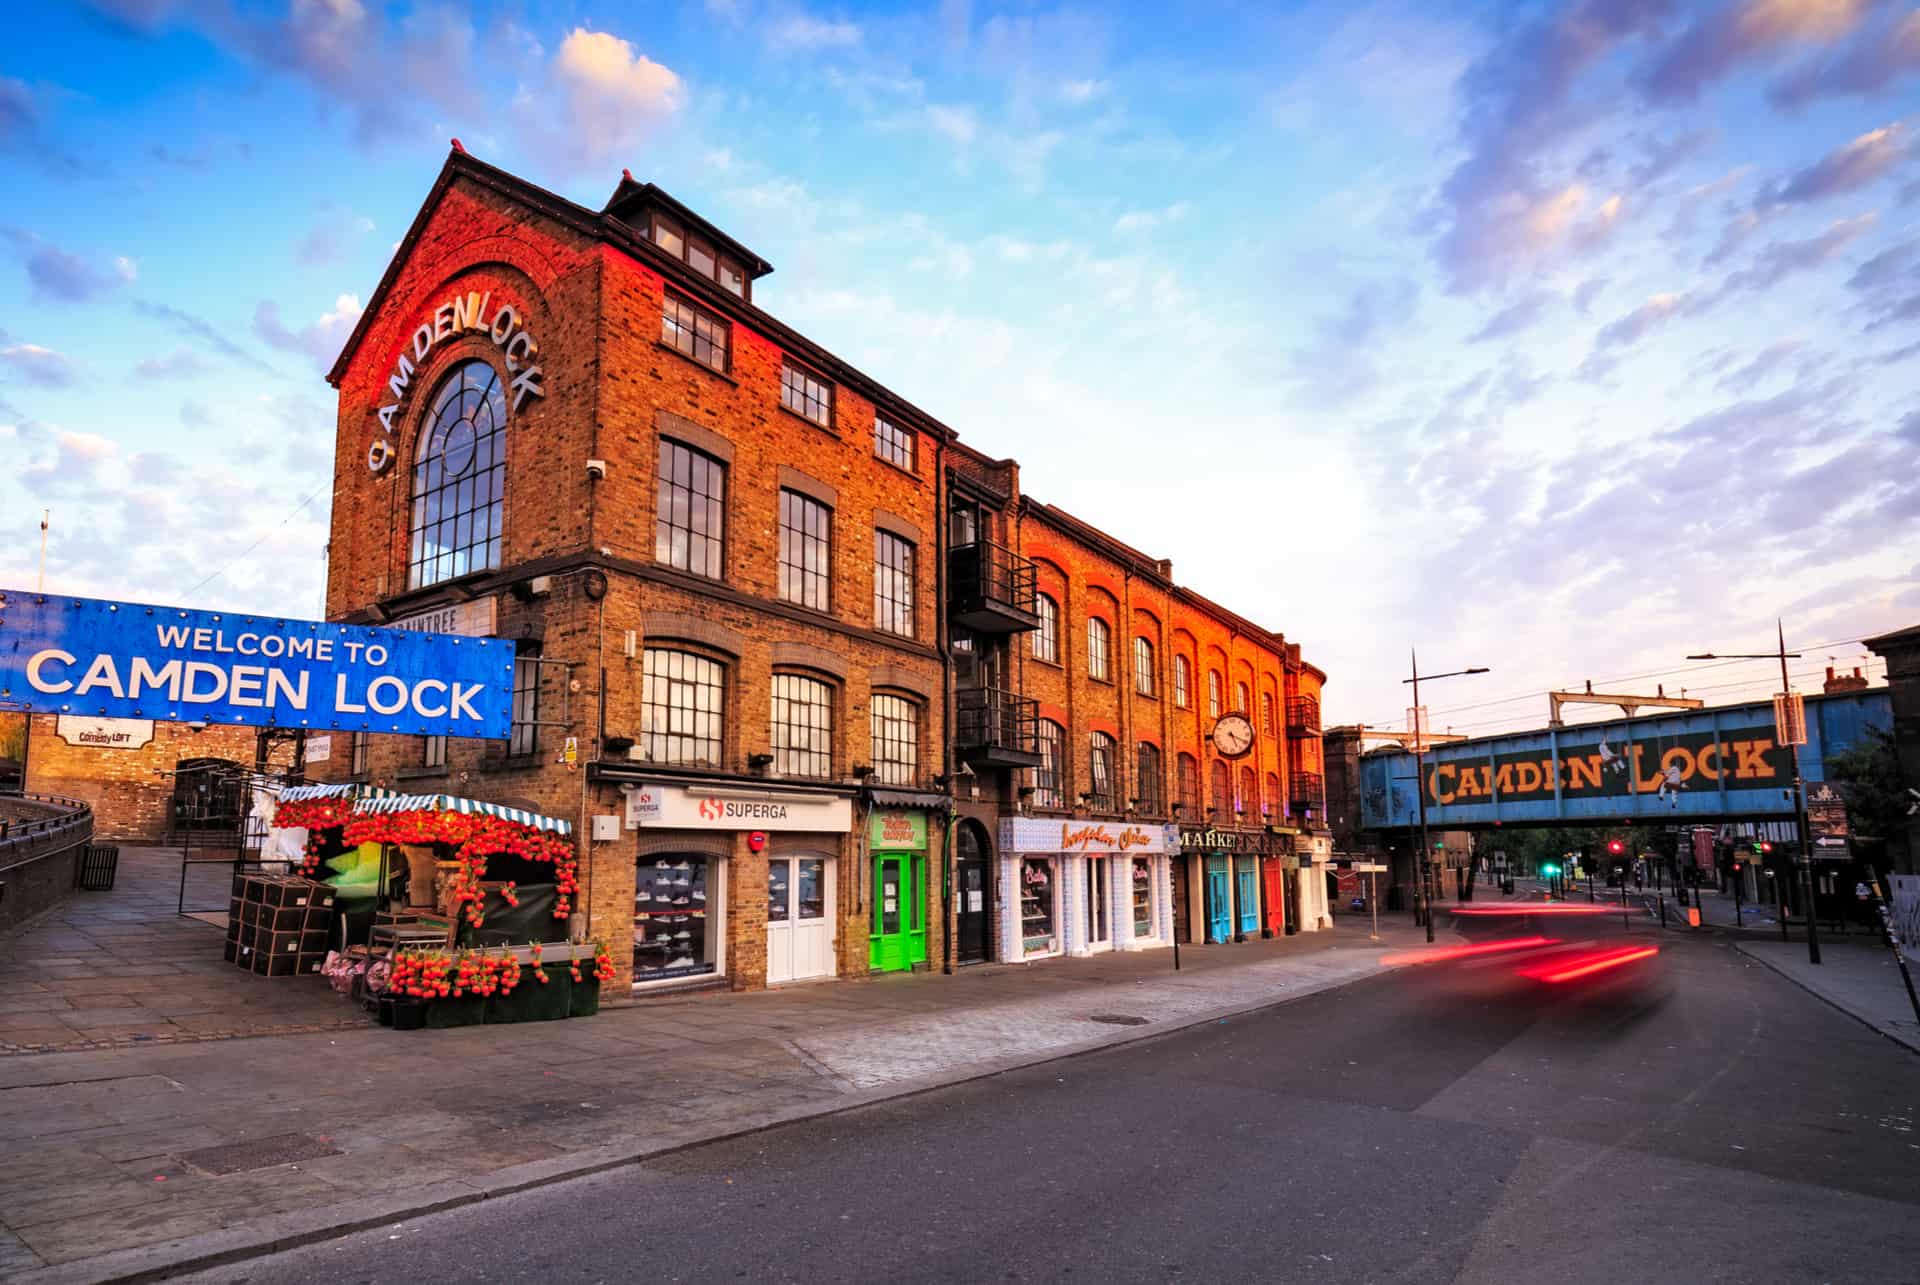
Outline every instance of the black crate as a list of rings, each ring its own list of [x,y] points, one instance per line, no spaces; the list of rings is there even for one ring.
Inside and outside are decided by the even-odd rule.
[[[324,962],[324,955],[297,952],[271,955],[258,954],[254,973],[272,977],[280,977],[318,974]]]
[[[307,906],[267,906],[256,907],[255,923],[262,932],[297,932],[308,926],[311,920],[318,918]]]
[[[236,962],[239,958],[239,952],[243,949],[237,940],[231,938],[225,943],[224,958],[227,962]]]

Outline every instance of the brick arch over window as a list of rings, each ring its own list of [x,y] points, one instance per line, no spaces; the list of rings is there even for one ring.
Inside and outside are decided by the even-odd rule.
[[[1280,781],[1277,774],[1270,772],[1265,775],[1265,792],[1262,803],[1263,815],[1270,816],[1278,814],[1280,810]]]
[[[1239,790],[1235,806],[1246,814],[1258,815],[1260,810],[1260,799],[1256,777],[1252,768],[1243,766],[1238,771]]]
[[[1207,806],[1211,809],[1215,820],[1223,820],[1231,814],[1232,806],[1230,794],[1228,769],[1223,761],[1215,760],[1210,764],[1209,781],[1209,791]]]
[[[422,324],[432,325],[432,312],[455,295],[490,294],[484,314],[488,323],[502,306],[513,305],[536,341],[550,344],[557,325],[546,297],[561,270],[548,255],[529,241],[491,235],[456,244],[433,244],[431,258],[442,263],[457,256],[462,262],[453,271],[410,278],[411,272],[402,272],[402,280],[385,293],[377,290],[331,372],[339,377],[343,398],[370,400],[369,411],[392,400],[387,384],[402,353],[414,360],[411,348],[414,335]],[[422,261],[417,255],[408,266]]]

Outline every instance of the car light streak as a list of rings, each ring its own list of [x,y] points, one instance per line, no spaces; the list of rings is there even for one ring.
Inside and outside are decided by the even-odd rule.
[[[1453,907],[1450,912],[1455,916],[1478,917],[1537,915],[1580,916],[1622,914],[1622,907],[1615,905],[1553,903],[1532,905]]]
[[[1651,957],[1659,952],[1658,946],[1618,947],[1611,950],[1577,956],[1572,959],[1521,970],[1522,976],[1549,983],[1560,983],[1592,975]]]
[[[1476,944],[1397,952],[1384,955],[1379,962],[1384,966],[1419,965],[1558,944],[1559,939],[1536,935],[1532,936]]]

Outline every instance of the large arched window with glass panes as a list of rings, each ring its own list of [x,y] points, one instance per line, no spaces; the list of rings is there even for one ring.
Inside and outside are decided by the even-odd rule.
[[[476,359],[462,362],[447,373],[430,400],[427,418],[420,434],[412,473],[408,573],[408,588],[421,588],[501,565],[507,400],[497,372],[488,362]]]

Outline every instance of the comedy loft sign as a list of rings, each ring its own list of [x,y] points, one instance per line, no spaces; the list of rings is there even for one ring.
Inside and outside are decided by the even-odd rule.
[[[1425,781],[1429,805],[1530,801],[1568,799],[1645,795],[1667,798],[1698,789],[1750,789],[1790,785],[1793,778],[1791,750],[1777,745],[1771,726],[1684,734],[1628,744],[1603,737],[1596,746],[1572,749],[1562,746],[1558,759],[1539,750],[1472,760],[1429,762]]]
[[[516,307],[504,303],[495,308],[490,291],[455,295],[439,306],[413,333],[410,344],[398,355],[387,385],[392,400],[377,411],[383,437],[376,438],[369,450],[368,467],[375,475],[384,471],[396,456],[394,419],[404,406],[417,370],[423,368],[433,348],[468,333],[482,333],[501,351],[509,378],[513,412],[518,412],[527,397],[544,397],[541,368],[536,361],[540,349]]]

